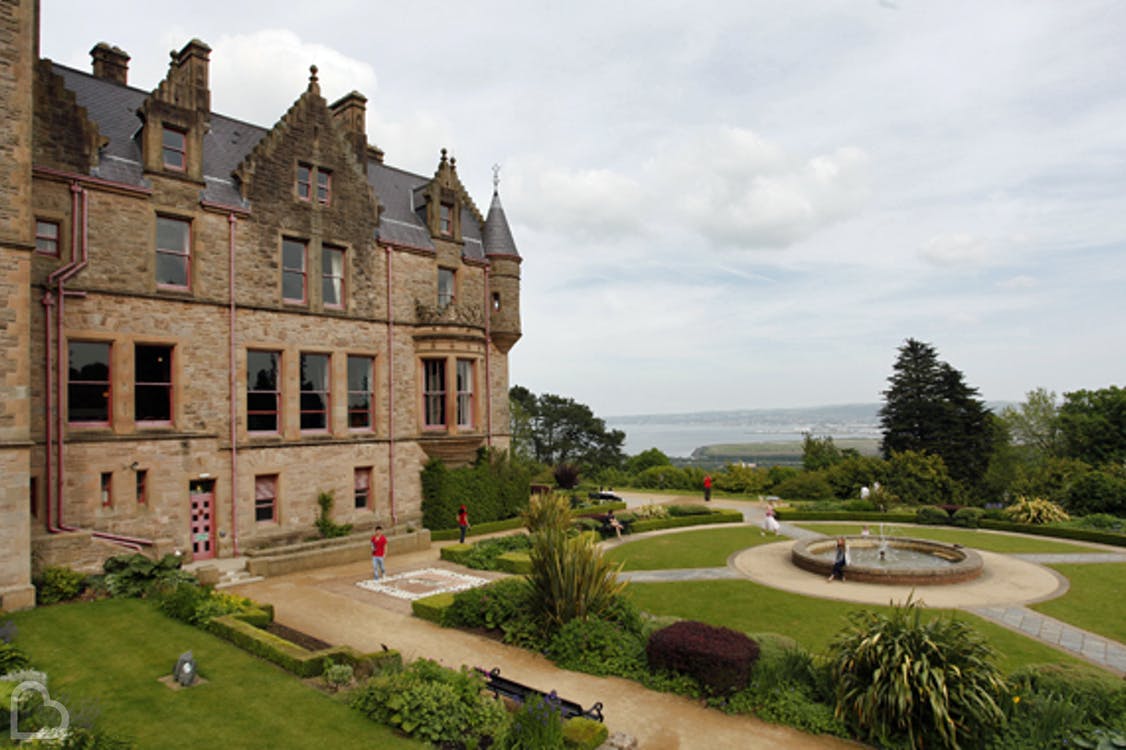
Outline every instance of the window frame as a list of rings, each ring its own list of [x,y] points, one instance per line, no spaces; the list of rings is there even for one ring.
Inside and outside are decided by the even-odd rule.
[[[35,252],[40,255],[48,257],[61,258],[61,249],[62,227],[61,222],[55,220],[36,217],[36,224],[35,239],[36,247]],[[54,231],[54,236],[45,234],[41,231],[41,227],[53,227]],[[52,243],[54,250],[46,250],[41,248],[41,243]]]
[[[455,207],[452,203],[440,202],[439,207],[438,227],[440,235],[444,237],[454,237],[454,213]]]
[[[322,244],[322,304],[327,309],[344,309],[346,305],[346,291],[345,276],[347,252],[345,247],[329,244]],[[325,292],[326,284],[330,281],[337,281],[338,301],[330,303],[326,299]],[[331,269],[326,268],[326,263],[329,258],[339,258],[339,274],[328,273]]]
[[[283,237],[281,253],[281,270],[282,274],[281,285],[281,294],[283,303],[293,305],[306,305],[308,301],[308,257],[309,245],[308,241],[292,237]],[[286,286],[287,275],[294,276],[299,275],[301,282],[301,298],[287,297]],[[287,265],[286,252],[287,247],[301,247],[301,266],[299,270]]]
[[[443,430],[448,429],[447,387],[446,358],[424,358],[422,362],[423,376],[422,401],[423,425],[424,430]],[[432,375],[437,376],[439,383],[432,380]],[[440,419],[440,421],[433,420],[432,416]]]
[[[162,214],[157,214],[155,247],[156,259],[156,267],[155,271],[157,288],[166,290],[185,291],[191,291],[192,271],[191,254],[193,235],[192,220],[177,216]],[[159,260],[162,255],[180,259],[183,265],[184,283],[182,284],[164,282],[159,279]],[[161,247],[161,233],[160,228],[161,222],[173,222],[185,228],[183,249]]]
[[[113,507],[113,476],[112,472],[103,472],[100,474],[99,489],[99,497],[101,509],[109,509]]]
[[[455,386],[457,390],[456,397],[456,423],[459,428],[473,429],[475,425],[475,411],[474,406],[476,367],[476,360],[459,357],[456,361]],[[469,371],[463,376],[463,365]]]
[[[113,393],[113,379],[114,375],[113,360],[114,349],[112,341],[80,339],[67,339],[67,425],[74,427],[108,427],[112,425],[114,404]],[[75,380],[72,376],[73,370],[72,366],[73,354],[71,347],[77,344],[105,347],[106,380]],[[105,389],[105,419],[73,419],[71,415],[75,400],[72,389],[74,385],[83,386],[100,386]]]
[[[304,202],[311,202],[313,194],[313,175],[316,169],[310,164],[299,161],[296,168],[295,193],[297,199]]]
[[[330,353],[322,352],[300,352],[299,357],[299,425],[301,433],[326,433],[331,431],[332,399],[332,357]],[[321,358],[324,362],[323,378],[324,376],[323,389],[307,389],[305,381],[306,358]],[[318,409],[307,409],[304,402],[306,395],[320,395],[322,406]],[[306,415],[317,415],[318,413],[323,421],[323,426],[307,427],[305,423]]]
[[[279,477],[277,473],[270,474],[254,475],[254,519],[256,524],[271,523],[278,523],[278,495]],[[270,495],[259,497],[259,488],[270,488]],[[269,508],[269,518],[261,517],[261,512],[268,507]],[[269,499],[268,506],[263,500]]]
[[[315,190],[316,202],[318,205],[327,206],[331,205],[332,189],[332,171],[317,166],[314,171]]]
[[[137,505],[148,505],[148,473],[147,469],[137,469],[135,481],[135,497]]]
[[[357,432],[372,432],[375,428],[375,402],[374,389],[375,357],[370,355],[355,355],[349,354],[346,361],[347,371],[347,421],[349,430]],[[352,362],[365,360],[367,364],[367,385],[355,389],[352,377],[353,371]],[[362,393],[366,401],[366,406],[362,410],[353,408],[353,398]],[[357,426],[353,422],[353,417],[358,414],[364,414],[366,418],[366,424]]]
[[[366,467],[355,467],[353,487],[354,495],[353,510],[368,510],[372,508],[372,489],[373,467],[368,466]],[[365,486],[361,488],[361,477],[366,477]],[[361,504],[361,496],[363,499]]]
[[[283,352],[278,350],[248,348],[246,362],[246,404],[245,413],[247,434],[276,435],[281,433],[283,413],[282,386],[283,376]],[[273,355],[275,381],[273,385],[273,390],[263,390],[252,388],[251,354]],[[274,399],[274,410],[251,410],[251,398],[257,395],[272,395]],[[251,416],[260,416],[273,414],[275,423],[273,429],[252,429],[251,424]]]
[[[444,309],[454,304],[457,297],[457,273],[455,269],[444,266],[439,266],[437,280],[437,304],[439,309]],[[448,277],[449,283],[449,289],[448,293],[443,293],[443,279]]]
[[[187,131],[167,124],[163,124],[161,139],[161,157],[163,168],[170,171],[182,173],[187,172],[187,154],[188,150]],[[168,134],[179,136],[179,145],[168,144]],[[168,161],[169,154],[177,155],[178,163]]]
[[[174,393],[175,367],[175,347],[168,344],[140,342],[134,342],[134,381],[133,385],[134,411],[133,415],[135,424],[142,426],[168,426],[173,424],[175,411]],[[151,349],[163,349],[168,359],[168,382],[151,381],[141,381],[137,369],[139,361],[138,352],[141,347]],[[138,394],[142,388],[161,388],[166,390],[168,419],[141,419],[138,414]]]

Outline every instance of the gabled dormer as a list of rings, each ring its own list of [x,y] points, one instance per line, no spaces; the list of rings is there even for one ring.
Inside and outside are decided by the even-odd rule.
[[[433,238],[462,243],[462,211],[466,209],[479,225],[483,225],[484,219],[461,183],[456,171],[456,159],[447,156],[447,150],[443,148],[438,167],[431,181],[417,190],[415,198],[417,209],[428,230]]]
[[[203,143],[210,117],[209,64],[210,47],[194,38],[179,52],[172,52],[167,76],[143,103],[138,114],[144,123],[139,135],[145,172],[181,177],[202,183]]]

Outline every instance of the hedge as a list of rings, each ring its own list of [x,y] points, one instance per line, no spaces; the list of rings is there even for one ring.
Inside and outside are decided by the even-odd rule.
[[[719,509],[709,515],[673,516],[664,518],[642,519],[636,520],[629,524],[630,533],[634,534],[665,529],[724,523],[740,523],[744,520],[740,510]]]
[[[504,572],[520,575],[526,575],[532,573],[532,567],[529,553],[525,551],[514,551],[501,554],[497,559],[497,563],[498,569]]]
[[[524,466],[513,463],[506,453],[483,450],[474,465],[451,469],[438,459],[429,460],[421,473],[423,525],[432,531],[443,529],[457,530],[457,515],[459,506],[464,504],[468,506],[471,521],[482,523],[513,518],[528,505],[530,495],[531,471]]]
[[[459,544],[449,545],[440,549],[440,559],[448,561],[457,564],[464,565],[466,558],[473,549],[473,544]]]
[[[411,601],[412,614],[417,617],[438,624],[442,624],[444,613],[454,602],[454,593],[440,593]]]
[[[786,509],[777,509],[776,518],[780,521],[794,522],[807,521],[854,521],[894,523],[904,523],[911,524],[915,523],[916,516],[914,512],[910,513],[867,511],[854,512],[846,511],[802,511]]]
[[[980,522],[980,528],[986,529],[1060,538],[1104,544],[1122,547],[1126,547],[1126,535],[1116,534],[1094,530],[1063,527],[1032,525],[984,518]]]
[[[472,524],[467,533],[467,537],[483,535],[495,532],[511,530],[524,527],[523,519],[519,516],[506,519]],[[610,510],[621,510],[626,509],[626,502],[611,502],[582,508],[574,513],[575,518],[590,515],[604,513]],[[451,529],[431,529],[431,541],[447,541],[459,538],[459,529],[455,527]]]
[[[368,667],[367,672],[384,662],[401,663],[399,651],[388,651],[364,655],[349,646],[338,646],[316,651],[310,651],[287,640],[259,628],[247,621],[246,612],[212,618],[205,626],[207,630],[250,653],[280,666],[288,671],[301,677],[315,677],[323,672],[325,660],[330,659],[336,663],[344,663],[354,667]]]
[[[569,750],[595,750],[606,742],[610,733],[604,723],[583,717],[574,717],[563,723],[563,736],[565,747]]]

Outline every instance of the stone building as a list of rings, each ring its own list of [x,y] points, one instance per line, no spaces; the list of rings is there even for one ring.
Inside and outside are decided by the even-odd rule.
[[[39,58],[36,2],[0,0],[0,298],[0,518],[0,595],[5,609],[29,604],[31,568],[54,564],[84,566],[128,548],[213,557],[310,534],[320,492],[333,493],[335,521],[401,527],[421,521],[419,470],[430,456],[465,463],[483,447],[508,448],[508,352],[519,338],[519,257],[497,193],[484,216],[459,181],[455,160],[443,150],[432,177],[392,168],[365,134],[365,97],[355,91],[330,105],[321,95],[316,74],[273,128],[259,127],[210,111],[209,47],[195,39],[173,54],[167,75],[152,92],[128,85],[128,54],[103,42],[92,49],[92,72],[77,71]]]

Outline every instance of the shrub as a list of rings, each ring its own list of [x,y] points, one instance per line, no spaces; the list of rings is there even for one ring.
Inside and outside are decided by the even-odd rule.
[[[28,658],[16,645],[6,642],[0,641],[0,675],[27,668],[30,663]]]
[[[608,738],[609,732],[604,723],[583,717],[575,717],[566,721],[563,725],[563,734],[565,746],[571,750],[595,750],[604,744]]]
[[[951,519],[951,523],[955,526],[967,528],[978,528],[981,520],[986,513],[983,509],[975,507],[964,507],[956,511]]]
[[[1040,498],[1034,498],[1018,497],[1016,501],[1004,509],[1005,516],[1009,519],[1017,522],[1035,525],[1039,525],[1069,520],[1069,516],[1061,507],[1047,500]]]
[[[572,520],[569,500],[557,492],[535,498],[529,504],[528,508],[522,515],[525,526],[531,535],[544,530],[565,531],[571,524]]]
[[[695,489],[698,485],[692,485],[685,471],[673,466],[653,466],[637,474],[635,478],[636,485],[641,488],[650,489]]]
[[[526,581],[518,578],[504,578],[487,585],[453,594],[453,603],[446,610],[441,624],[452,627],[483,628],[491,630],[501,630],[505,624],[527,610],[529,606],[530,589]]]
[[[1107,471],[1095,470],[1081,476],[1073,481],[1067,489],[1064,501],[1065,506],[1072,515],[1079,515],[1093,513],[1126,514],[1126,478]]]
[[[1126,527],[1126,523],[1123,519],[1113,515],[1104,513],[1094,513],[1083,517],[1076,520],[1075,525],[1080,528],[1086,528],[1099,530],[1121,532]]]
[[[195,580],[194,576],[182,570],[182,560],[179,555],[168,554],[156,562],[139,553],[121,555],[109,558],[102,564],[105,572],[104,584],[112,597],[142,597],[155,590],[174,587],[179,583],[185,581],[191,582]]]
[[[336,664],[330,659],[325,658],[322,676],[326,685],[334,692],[350,684],[354,677],[354,668],[348,664]]]
[[[484,524],[516,517],[527,507],[533,470],[526,463],[512,460],[506,451],[482,450],[473,465],[450,469],[440,459],[433,459],[426,464],[421,474],[422,494],[423,526],[432,530],[456,529],[457,509],[462,504],[469,504],[475,532],[484,533]]]
[[[559,629],[548,645],[547,656],[561,668],[596,675],[613,675],[625,677],[635,677],[645,669],[645,643],[639,636],[611,622],[595,619],[574,619]]]
[[[830,673],[835,684],[836,712],[862,740],[885,744],[906,740],[909,746],[954,748],[974,744],[1004,717],[996,699],[1005,691],[1002,677],[994,662],[994,651],[964,622],[943,616],[924,623],[921,603],[910,598],[905,604],[894,607],[890,614],[871,611],[852,612],[849,626],[835,637],[830,646]]]
[[[938,505],[956,501],[960,493],[959,486],[950,476],[943,459],[939,456],[922,452],[911,450],[893,453],[887,464],[887,490],[891,495],[893,500],[912,505]]]
[[[439,593],[411,601],[412,614],[421,619],[440,624],[445,624],[447,610],[453,605],[454,595],[450,593]]]
[[[334,538],[346,536],[352,532],[352,524],[337,524],[332,519],[332,510],[334,503],[334,494],[329,491],[322,491],[318,494],[317,501],[319,508],[319,514],[314,523],[322,538]]]
[[[85,587],[86,576],[82,573],[63,567],[49,567],[44,569],[36,584],[36,598],[38,604],[45,605],[72,600],[76,598],[81,594]]]
[[[920,524],[929,525],[945,525],[951,520],[950,516],[946,511],[941,508],[933,506],[925,506],[920,508],[916,511],[915,522]]]
[[[430,660],[419,660],[400,671],[377,676],[355,692],[350,702],[353,707],[374,721],[391,726],[414,738],[437,745],[444,743],[463,743],[467,746],[480,746],[482,742],[503,736],[509,720],[502,704],[483,693],[484,679],[463,666],[459,672],[447,669]]]
[[[498,558],[505,553],[516,551],[527,551],[531,546],[530,538],[525,534],[515,534],[492,538],[475,543],[467,553],[460,556],[459,563],[474,569],[487,570],[499,570]]]
[[[497,746],[503,750],[562,750],[565,745],[561,712],[558,699],[553,693],[544,697],[535,696],[524,702],[514,714],[507,736]]]
[[[752,668],[759,654],[759,646],[742,632],[692,621],[681,621],[652,633],[646,647],[649,666],[657,670],[669,670],[689,675],[706,688],[718,693],[740,690],[748,684]]]
[[[682,517],[700,515],[708,515],[712,512],[709,508],[699,505],[670,505],[665,507],[667,511],[667,515],[673,517]]]
[[[569,538],[565,533],[566,525],[561,528],[548,526],[533,535],[533,545],[530,552],[532,571],[528,578],[531,588],[531,612],[551,633],[575,618],[596,617],[610,606],[627,584],[618,580],[619,567],[606,560],[587,534]]]
[[[158,606],[167,616],[198,627],[214,617],[248,611],[254,608],[253,602],[241,596],[216,591],[193,582],[180,582],[174,587],[160,593]]]
[[[579,480],[579,469],[576,465],[568,463],[561,463],[554,467],[553,472],[553,477],[558,487],[564,490],[571,490],[578,486]]]
[[[774,492],[787,499],[799,499],[816,500],[833,498],[833,491],[822,471],[799,473],[781,482],[774,487]]]
[[[667,507],[662,505],[650,504],[651,505],[640,506],[630,509],[630,513],[633,515],[634,519],[660,519],[670,517],[670,512]]]

